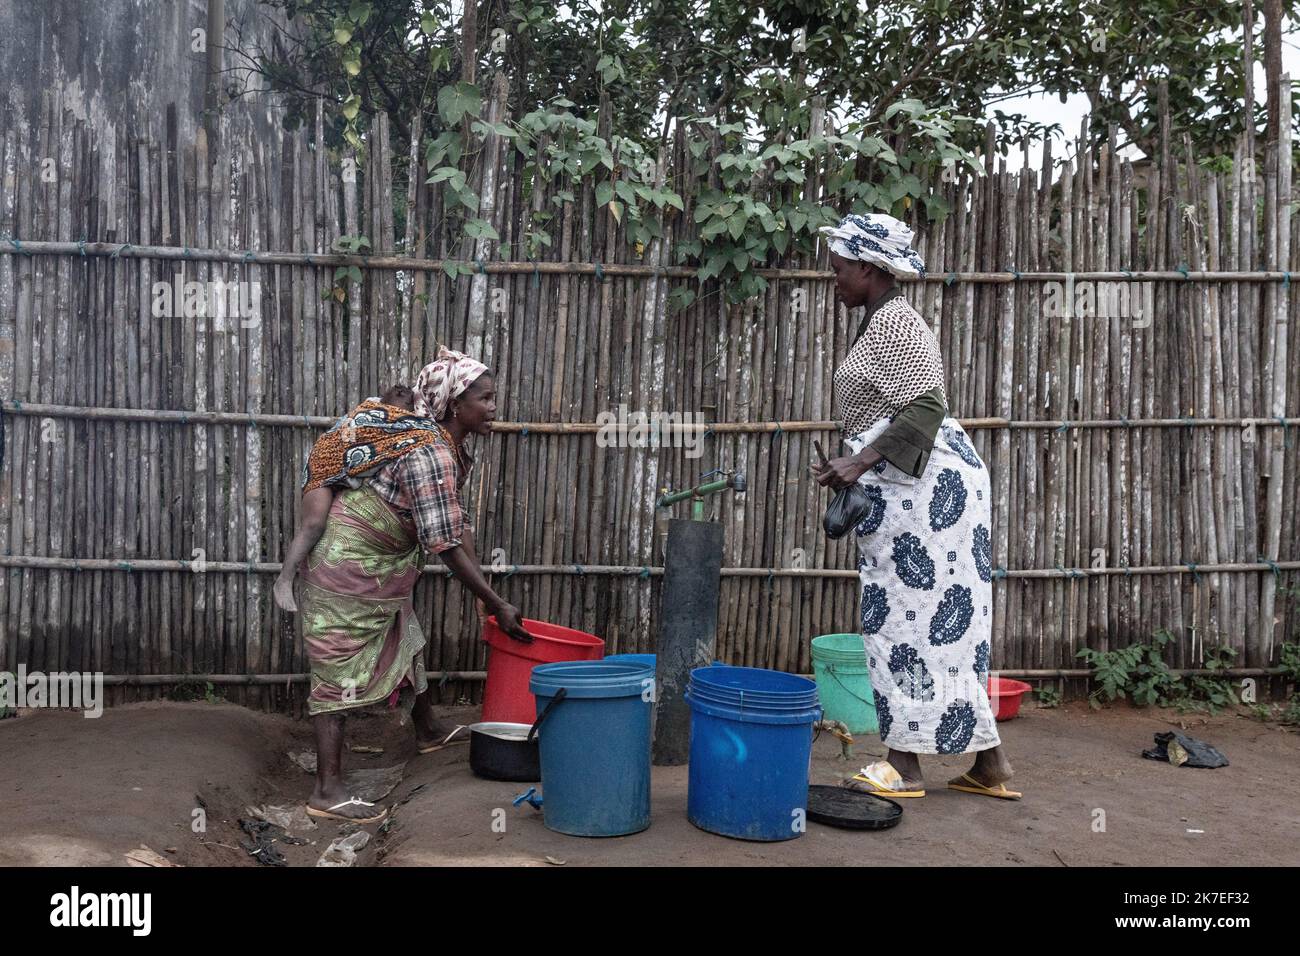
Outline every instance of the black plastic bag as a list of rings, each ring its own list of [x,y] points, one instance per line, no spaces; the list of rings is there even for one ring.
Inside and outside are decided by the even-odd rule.
[[[833,539],[839,539],[845,535],[865,518],[872,507],[871,500],[865,488],[856,481],[836,493],[825,514],[823,524],[826,534]]]
[[[1142,756],[1151,759],[1165,761],[1175,765],[1209,769],[1228,766],[1229,762],[1225,755],[1209,744],[1192,737],[1176,732],[1167,732],[1154,734],[1155,747],[1142,751]]]

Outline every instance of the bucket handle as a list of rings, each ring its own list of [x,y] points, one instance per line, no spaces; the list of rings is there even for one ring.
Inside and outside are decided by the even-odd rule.
[[[567,689],[561,687],[543,710],[531,727],[526,740],[530,742],[535,738],[541,725],[554,707],[557,704],[567,696]]]
[[[827,673],[834,678],[836,682],[850,696],[859,701],[874,708],[875,704],[874,699],[869,701],[861,697],[845,684],[839,677],[835,669],[834,664],[827,662],[826,667]]]

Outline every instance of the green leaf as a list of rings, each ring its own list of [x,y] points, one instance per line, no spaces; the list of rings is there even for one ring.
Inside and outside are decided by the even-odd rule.
[[[358,114],[361,103],[359,95],[353,94],[343,103],[342,110],[343,116],[350,122],[355,119]]]
[[[442,267],[444,272],[452,279],[456,278],[459,273],[458,263],[448,260],[443,262]]]
[[[487,239],[500,241],[499,235],[492,225],[486,220],[478,218],[474,218],[467,221],[464,228],[465,234],[471,238],[478,239]]]
[[[727,230],[727,224],[726,220],[719,218],[714,218],[707,223],[700,231],[700,237],[703,239],[710,239],[717,235],[721,234]]]
[[[595,199],[597,206],[603,206],[609,203],[613,197],[614,190],[612,185],[609,181],[598,183],[595,190]]]
[[[627,181],[621,180],[615,184],[615,193],[625,202],[630,205],[635,205],[636,201],[636,195],[631,185]]]
[[[420,24],[421,31],[427,35],[433,35],[437,29],[437,21],[432,13],[426,13],[421,17]]]
[[[371,13],[371,7],[369,3],[362,2],[358,1],[351,4],[348,13],[349,18],[359,25],[364,25]]]
[[[357,76],[361,69],[361,63],[360,59],[356,57],[343,59],[343,67],[349,76]]]
[[[339,46],[346,46],[351,40],[353,33],[353,26],[341,17],[334,22],[333,35],[336,42]]]
[[[703,281],[718,276],[726,265],[727,259],[727,254],[722,251],[711,256],[705,265],[700,268],[697,273],[697,278]]]
[[[680,286],[672,291],[669,296],[670,304],[676,312],[689,307],[694,302],[696,295],[694,290],[686,286]]]
[[[463,185],[465,181],[465,173],[456,167],[448,166],[437,168],[426,180],[427,183],[436,183],[449,180],[453,180],[456,185]]]
[[[617,200],[611,200],[608,207],[612,215],[616,222],[621,222],[624,205]]]
[[[738,211],[727,218],[727,227],[734,241],[738,240],[745,230],[747,222],[747,217],[743,211]]]
[[[481,108],[481,95],[478,87],[473,84],[462,81],[441,88],[437,96],[439,113],[448,124],[458,123],[466,114],[477,116]]]

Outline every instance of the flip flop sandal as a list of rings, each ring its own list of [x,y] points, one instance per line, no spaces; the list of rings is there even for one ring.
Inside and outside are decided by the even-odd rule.
[[[988,796],[1001,799],[1019,800],[1023,797],[1021,792],[1009,790],[1003,782],[991,787],[985,786],[971,777],[969,773],[963,773],[961,779],[970,785],[964,785],[950,781],[948,785],[948,789]]]
[[[461,732],[469,728],[465,725],[457,725],[441,742],[425,747],[418,747],[419,754],[428,754],[436,752],[453,745],[467,743],[469,738],[457,740],[451,739]]]
[[[917,798],[926,796],[926,790],[902,790],[902,776],[886,761],[880,761],[864,768],[849,780],[868,784],[872,789],[868,791],[857,790],[857,792],[864,792],[892,798]]]
[[[361,824],[368,824],[380,822],[388,816],[389,808],[383,808],[379,814],[368,817],[355,817],[339,814],[332,812],[347,806],[354,806],[375,807],[375,803],[365,801],[356,796],[352,797],[325,810],[314,808],[308,805],[306,811],[308,815],[316,818]]]

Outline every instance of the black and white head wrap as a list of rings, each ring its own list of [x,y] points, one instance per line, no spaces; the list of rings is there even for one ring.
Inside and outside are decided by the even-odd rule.
[[[878,266],[899,277],[922,277],[926,274],[923,260],[911,246],[914,234],[906,224],[886,214],[849,214],[836,226],[822,226],[819,231],[826,234],[830,251],[845,258],[866,261]]]

